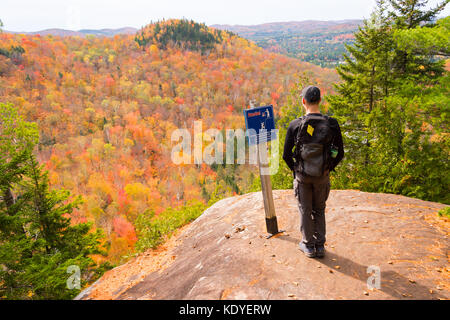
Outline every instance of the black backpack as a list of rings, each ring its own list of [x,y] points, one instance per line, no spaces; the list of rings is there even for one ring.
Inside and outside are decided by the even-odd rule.
[[[325,172],[329,167],[331,156],[331,147],[333,140],[333,133],[329,121],[329,117],[325,115],[307,115],[301,118],[300,126],[295,139],[295,144],[294,157],[296,161],[296,166],[299,167],[301,173],[316,177],[323,176]]]

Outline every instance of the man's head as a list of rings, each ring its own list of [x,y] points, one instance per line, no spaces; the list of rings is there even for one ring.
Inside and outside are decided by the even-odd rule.
[[[302,96],[302,102],[305,107],[312,106],[318,106],[321,100],[321,95],[320,90],[318,87],[310,85],[303,89],[301,96]]]

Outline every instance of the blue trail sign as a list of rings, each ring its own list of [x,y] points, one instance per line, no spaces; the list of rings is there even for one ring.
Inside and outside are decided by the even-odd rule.
[[[274,118],[273,105],[265,106],[254,108],[244,110],[244,114],[247,132],[249,141],[249,145],[256,145],[257,149],[258,164],[259,168],[264,206],[266,221],[266,227],[267,231],[270,235],[266,238],[269,238],[276,234],[283,232],[278,229],[277,219],[274,205],[270,175],[262,173],[268,169],[267,148],[267,144],[261,146],[261,143],[267,142],[276,139],[275,123]]]
[[[249,144],[251,145],[258,144],[262,142],[270,141],[276,138],[275,131],[271,132],[275,129],[274,113],[272,104],[268,106],[265,106],[249,109],[244,110],[245,124],[249,134]]]

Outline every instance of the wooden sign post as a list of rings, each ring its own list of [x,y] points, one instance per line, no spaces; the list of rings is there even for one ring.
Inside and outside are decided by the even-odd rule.
[[[261,185],[264,204],[266,225],[267,232],[272,235],[279,233],[276,214],[275,211],[270,175],[268,174],[269,168],[267,156],[268,151],[266,145],[257,144],[258,158],[258,164],[260,175]]]
[[[249,145],[256,144],[257,150],[257,159],[260,176],[262,191],[265,212],[266,228],[269,235],[267,238],[269,238],[276,234],[283,232],[278,230],[277,220],[273,198],[272,188],[270,176],[270,171],[268,157],[268,142],[274,137],[270,132],[275,129],[273,113],[273,106],[270,106],[255,108],[244,110],[245,119],[247,130],[253,130],[255,136],[249,135]]]

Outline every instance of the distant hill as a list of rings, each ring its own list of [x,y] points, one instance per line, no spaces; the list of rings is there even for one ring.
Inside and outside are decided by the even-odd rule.
[[[113,36],[117,34],[134,34],[138,29],[131,27],[122,27],[124,28],[112,29],[84,29],[77,31],[56,28],[48,29],[32,32],[27,32],[3,31],[9,33],[22,34],[33,35],[38,34],[42,35],[67,36],[79,36],[83,37],[87,35],[104,36]]]
[[[333,68],[343,61],[342,54],[346,52],[345,44],[350,44],[353,40],[353,33],[356,31],[363,20],[358,20],[353,20],[321,21],[314,20],[283,22],[276,22],[257,25],[211,25],[210,27],[217,29],[230,31],[237,34],[242,37],[255,42],[259,46],[272,52],[284,54],[308,62],[324,67]],[[32,32],[20,32],[4,31],[10,33],[50,35],[61,36],[78,36],[83,37],[87,35],[101,36],[105,36],[109,37],[118,34],[134,34],[139,30],[132,27],[126,27],[117,29],[84,29],[76,31],[55,28]]]
[[[140,29],[136,35],[135,40],[143,49],[151,44],[155,45],[160,49],[167,49],[168,46],[175,46],[181,49],[195,50],[205,52],[214,48],[215,45],[221,43],[226,36],[235,36],[235,34],[230,32],[214,28],[210,28],[205,24],[183,19],[184,20],[173,20],[158,22],[149,25]]]
[[[355,29],[355,27],[361,24],[363,20],[353,20],[323,21],[313,20],[267,23],[256,25],[212,25],[211,27],[228,30],[239,34],[242,36],[254,36],[261,35],[265,33],[281,33],[288,34],[293,32],[298,33],[308,33],[320,31],[337,30],[345,30],[350,31]]]
[[[132,27],[122,27],[124,28],[114,29],[102,29],[98,30],[92,29],[85,29],[79,30],[79,32],[85,34],[89,34],[99,36],[113,36],[117,34],[132,34],[136,33],[137,29]]]
[[[342,62],[343,62],[342,55],[346,51],[345,44],[353,42],[353,35],[363,20],[318,21],[313,20],[303,21],[280,22],[246,26],[242,25],[213,25],[212,27],[233,32],[247,39],[254,41],[257,45],[270,51],[284,54],[325,67],[333,67]]]

